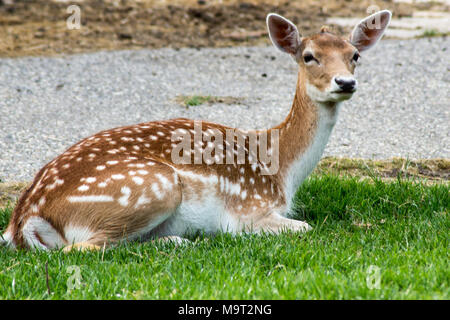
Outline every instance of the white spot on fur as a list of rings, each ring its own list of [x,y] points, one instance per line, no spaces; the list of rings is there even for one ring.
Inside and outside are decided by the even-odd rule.
[[[94,177],[89,177],[86,179],[86,183],[94,183],[97,179]]]
[[[128,187],[123,187],[122,186],[121,191],[123,195],[123,196],[118,199],[119,204],[123,206],[127,206],[129,202],[128,200],[131,193],[131,189]]]
[[[157,183],[153,183],[151,186],[151,188],[155,195],[159,200],[163,199],[164,195],[165,194],[161,193],[160,189]]]
[[[142,206],[146,204],[148,204],[152,201],[150,199],[146,197],[146,196],[144,192],[138,199],[135,205],[135,209],[137,209]]]
[[[227,193],[231,195],[239,195],[241,191],[241,188],[240,184],[237,184],[233,183],[227,179],[228,180],[227,187]]]
[[[46,201],[46,199],[44,195],[43,197],[41,197],[38,203],[39,208],[40,207],[44,205]]]
[[[126,142],[129,141],[134,141],[134,139],[130,137],[121,137],[121,140]]]
[[[89,195],[85,196],[71,196],[67,197],[67,200],[72,203],[85,202],[110,202],[114,201],[113,197],[105,195]]]
[[[177,173],[181,175],[181,176],[185,176],[190,179],[197,180],[205,184],[217,184],[219,181],[219,179],[217,175],[203,176],[205,175],[198,174],[194,172],[189,171],[177,170]]]
[[[81,191],[85,191],[89,190],[89,186],[85,185],[80,185],[82,186],[78,187],[78,190]]]
[[[166,177],[158,173],[158,174],[155,175],[160,182],[161,182],[163,189],[171,189],[173,185]]]

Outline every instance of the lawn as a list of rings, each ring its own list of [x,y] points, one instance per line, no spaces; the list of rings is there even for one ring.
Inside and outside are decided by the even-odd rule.
[[[59,251],[43,252],[12,251],[0,247],[0,298],[5,299],[449,299],[449,195],[448,182],[429,183],[424,181],[400,178],[387,181],[375,178],[344,177],[326,173],[312,175],[303,185],[296,195],[296,218],[307,220],[315,229],[304,235],[285,233],[281,235],[254,235],[234,236],[223,234],[213,237],[197,235],[189,245],[177,247],[171,244],[130,243],[119,247],[97,252],[73,252],[67,255]],[[0,229],[5,229],[12,207],[0,210]]]

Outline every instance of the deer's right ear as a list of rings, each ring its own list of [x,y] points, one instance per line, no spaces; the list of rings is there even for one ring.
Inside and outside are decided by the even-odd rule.
[[[290,54],[296,57],[296,55],[300,46],[301,40],[299,33],[296,26],[292,22],[285,18],[275,13],[271,13],[267,15],[266,21],[270,38],[272,42],[278,49],[282,51]]]

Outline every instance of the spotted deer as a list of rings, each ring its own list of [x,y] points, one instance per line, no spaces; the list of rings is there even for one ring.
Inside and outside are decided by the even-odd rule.
[[[299,186],[315,167],[321,156],[337,119],[341,102],[350,99],[358,86],[353,72],[361,52],[370,48],[381,38],[390,21],[391,13],[385,10],[373,14],[357,24],[347,39],[336,36],[323,27],[320,32],[309,37],[301,37],[295,25],[283,17],[273,13],[266,16],[270,39],[277,48],[291,56],[299,66],[297,86],[291,110],[283,122],[272,129],[246,131],[208,122],[201,122],[200,139],[195,139],[197,122],[187,119],[178,119],[145,123],[102,131],[75,144],[41,169],[28,189],[21,196],[1,241],[12,247],[48,249],[58,248],[71,249],[94,249],[128,240],[166,239],[176,241],[186,241],[182,237],[191,232],[202,232],[209,234],[222,231],[237,234],[243,232],[267,232],[278,233],[284,230],[303,232],[312,229],[307,223],[289,218],[293,196]],[[257,140],[265,135],[278,138],[267,142],[268,150],[277,155],[276,171],[268,174],[267,167],[250,148],[252,137]],[[194,148],[194,152],[183,150],[183,161],[173,161],[173,155],[180,155],[175,134]],[[214,148],[210,154],[214,161],[203,161],[201,156],[212,143]],[[231,130],[234,134],[232,138],[218,142],[217,134],[227,135]],[[237,162],[238,148],[244,161]]]

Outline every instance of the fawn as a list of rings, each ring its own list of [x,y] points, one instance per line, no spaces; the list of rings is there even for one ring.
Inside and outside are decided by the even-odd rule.
[[[279,125],[271,129],[246,131],[208,122],[201,123],[200,130],[197,121],[182,119],[150,122],[102,131],[75,144],[41,169],[30,186],[21,196],[1,241],[11,247],[49,249],[64,247],[66,251],[73,249],[96,249],[125,240],[158,238],[174,241],[184,241],[183,236],[191,232],[270,232],[277,233],[286,230],[304,232],[312,229],[307,223],[288,218],[294,193],[302,182],[311,172],[319,161],[336,121],[341,102],[351,98],[357,87],[354,70],[361,52],[370,48],[381,38],[391,19],[391,12],[383,10],[364,19],[355,26],[348,39],[339,38],[323,27],[320,32],[309,37],[301,37],[295,25],[285,18],[273,13],[266,16],[270,39],[277,48],[291,56],[299,66],[298,79],[293,105],[286,119]],[[262,137],[271,136],[270,142],[266,142],[275,170],[268,172],[268,167],[251,148],[252,140],[261,149]],[[182,162],[172,160],[180,155],[177,140],[196,150],[183,150]],[[201,160],[208,150],[211,159]],[[228,136],[225,141],[218,139],[219,135]],[[234,133],[229,140],[228,132]]]

